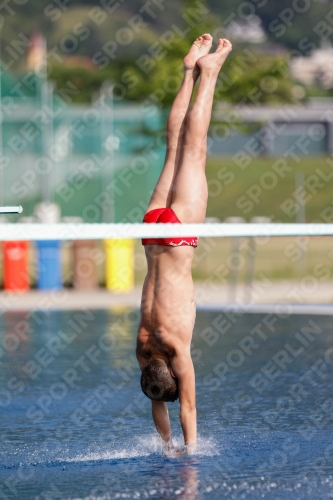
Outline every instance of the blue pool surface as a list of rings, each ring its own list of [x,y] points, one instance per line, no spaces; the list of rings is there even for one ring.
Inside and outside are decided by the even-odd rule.
[[[69,311],[3,312],[0,317],[0,499],[70,500],[146,499],[287,499],[333,499],[333,353],[332,316],[240,314],[215,311],[198,311],[193,339],[192,352],[196,372],[199,443],[195,455],[170,457],[164,454],[151,421],[150,402],[139,390],[139,371],[134,354],[136,331],[139,318],[137,310],[119,308],[99,311]],[[168,405],[175,440],[181,447],[182,441],[178,415],[178,402]]]

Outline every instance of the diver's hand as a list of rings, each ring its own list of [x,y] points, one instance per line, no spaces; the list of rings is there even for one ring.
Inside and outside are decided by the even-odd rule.
[[[171,442],[169,443],[165,443],[164,451],[167,456],[172,457],[184,455],[190,455],[195,453],[196,449],[196,444],[186,445],[180,448],[176,448]]]

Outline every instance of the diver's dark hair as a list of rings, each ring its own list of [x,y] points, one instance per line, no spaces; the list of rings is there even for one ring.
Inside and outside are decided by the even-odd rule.
[[[172,377],[164,360],[151,359],[143,369],[140,382],[143,393],[149,398],[157,401],[174,402],[178,397],[178,382],[177,378]]]

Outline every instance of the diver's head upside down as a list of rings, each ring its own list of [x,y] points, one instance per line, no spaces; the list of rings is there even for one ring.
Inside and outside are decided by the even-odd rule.
[[[142,371],[140,383],[143,393],[149,398],[156,401],[173,402],[178,398],[178,382],[177,378],[172,376],[165,361],[161,359],[151,358]]]

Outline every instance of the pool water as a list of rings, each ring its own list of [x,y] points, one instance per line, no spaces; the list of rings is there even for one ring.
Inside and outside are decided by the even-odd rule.
[[[198,311],[192,349],[197,381],[197,406],[199,441],[197,452],[190,456],[169,457],[164,454],[152,424],[149,401],[139,390],[139,371],[134,354],[138,311],[125,308],[96,311],[67,311],[3,312],[0,318],[0,425],[1,439],[0,462],[0,499],[41,500],[68,499],[103,500],[120,498],[137,499],[260,499],[333,499],[333,355],[332,316],[252,314],[236,314],[205,310]],[[182,439],[178,416],[178,402],[168,404],[175,442],[181,447]]]

